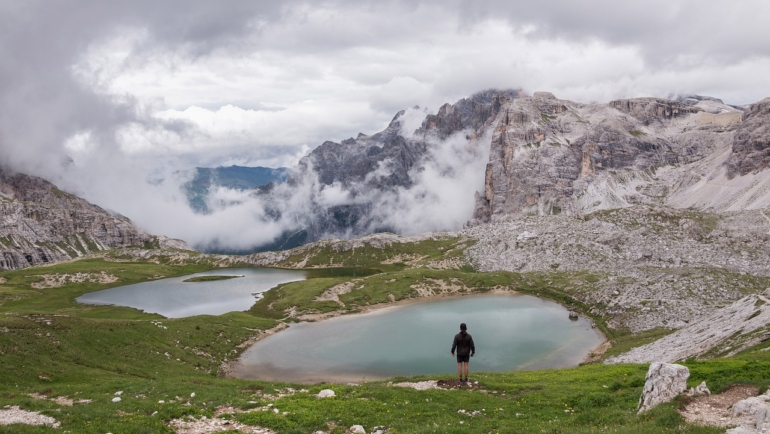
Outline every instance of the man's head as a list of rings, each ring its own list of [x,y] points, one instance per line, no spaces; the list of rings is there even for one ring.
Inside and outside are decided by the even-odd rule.
[[[460,326],[460,330],[462,331],[466,331],[467,329],[467,327],[465,323],[461,323]]]

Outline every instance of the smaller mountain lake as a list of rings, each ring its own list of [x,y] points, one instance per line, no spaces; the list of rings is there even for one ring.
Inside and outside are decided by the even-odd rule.
[[[506,371],[524,369],[540,369],[576,366],[604,339],[583,317],[574,322],[568,318],[568,311],[558,303],[525,295],[478,295],[416,303],[386,308],[369,313],[339,317],[314,323],[299,323],[260,341],[245,351],[234,367],[234,376],[241,378],[291,382],[341,382],[378,380],[398,376],[410,376],[426,374],[456,373],[457,363],[450,355],[451,344],[461,322],[467,323],[478,353],[470,361],[471,374],[481,371]]]
[[[81,303],[103,305],[116,305],[137,308],[149,313],[157,313],[168,318],[178,318],[204,314],[218,315],[234,311],[246,311],[260,298],[262,293],[282,283],[303,280],[307,278],[308,273],[303,271],[257,268],[244,268],[242,269],[223,269],[117,287],[85,294],[75,299]],[[236,278],[206,281],[205,276],[243,276]],[[189,279],[196,279],[190,282],[183,282]]]

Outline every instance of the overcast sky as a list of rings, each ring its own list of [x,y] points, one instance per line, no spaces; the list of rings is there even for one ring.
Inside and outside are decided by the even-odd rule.
[[[715,96],[734,104],[746,104],[770,96],[770,3],[764,0],[735,2],[656,0],[634,1],[601,0],[507,1],[373,1],[351,0],[316,2],[238,0],[226,1],[173,0],[89,1],[0,0],[0,163],[57,181],[106,207],[121,208],[117,188],[151,176],[163,176],[177,169],[225,164],[289,166],[325,140],[338,141],[362,132],[369,134],[383,129],[398,110],[416,105],[432,109],[487,88],[519,88],[529,93],[544,89],[569,100],[605,102],[615,98],[690,93]],[[67,156],[75,163],[59,172]]]

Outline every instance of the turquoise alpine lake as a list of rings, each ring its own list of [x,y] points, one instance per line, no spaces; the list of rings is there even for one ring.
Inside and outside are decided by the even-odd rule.
[[[75,299],[81,303],[103,305],[116,305],[137,308],[149,313],[156,313],[169,318],[178,318],[199,315],[219,315],[229,312],[247,310],[261,297],[262,293],[282,283],[303,280],[307,277],[307,273],[303,271],[257,268],[245,268],[243,269],[224,269],[118,287],[87,293]],[[233,279],[199,282],[184,282],[184,280],[201,276],[241,276]]]
[[[586,319],[570,320],[567,309],[557,303],[531,296],[506,294],[468,296],[389,307],[368,313],[342,316],[318,322],[292,324],[289,328],[259,341],[245,351],[233,367],[234,375],[239,378],[305,383],[373,381],[398,376],[456,373],[457,364],[450,354],[451,344],[461,322],[466,323],[475,343],[477,355],[470,359],[471,372],[558,368],[578,365],[592,350],[602,343],[603,337]]]

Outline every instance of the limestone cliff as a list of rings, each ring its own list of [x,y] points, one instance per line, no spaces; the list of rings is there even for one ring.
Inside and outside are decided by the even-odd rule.
[[[726,165],[728,170],[728,177],[732,178],[739,175],[741,176],[767,169],[770,165],[770,98],[766,98],[761,101],[751,105],[743,115],[741,125],[736,132],[732,145],[732,154]]]
[[[131,223],[127,218],[113,215],[81,198],[65,192],[43,179],[18,173],[14,174],[0,171],[0,269],[16,269],[44,263],[56,262],[82,256],[90,252],[125,246],[148,244],[162,244],[184,248],[173,240],[162,239],[151,236]]]
[[[493,124],[494,128],[484,190],[477,195],[473,223],[484,223],[518,213],[541,215],[558,214],[581,215],[601,209],[619,208],[639,203],[663,204],[671,191],[682,186],[683,173],[666,180],[657,179],[655,171],[662,167],[676,167],[701,160],[732,143],[733,135],[743,131],[739,110],[710,98],[691,104],[657,98],[640,98],[612,101],[607,104],[583,104],[555,98],[551,93],[539,92],[530,97],[513,99],[504,102]],[[744,119],[753,119],[748,112]]]

